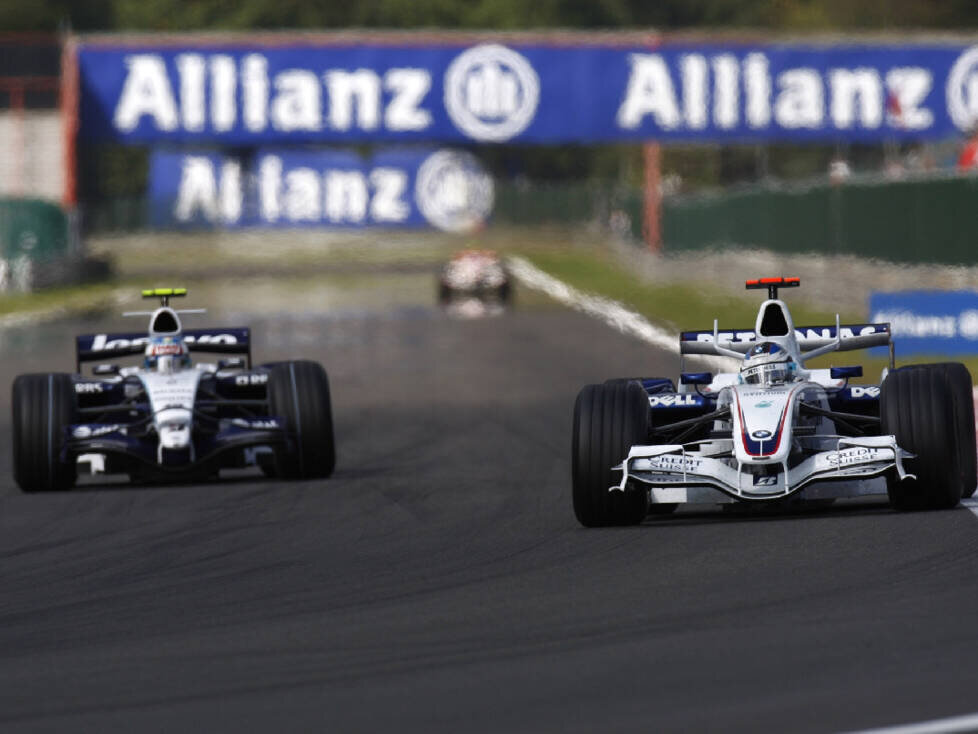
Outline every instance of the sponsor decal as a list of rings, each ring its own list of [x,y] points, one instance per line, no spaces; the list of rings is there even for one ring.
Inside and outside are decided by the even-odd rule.
[[[494,183],[473,154],[447,149],[378,149],[370,156],[360,156],[344,150],[291,150],[264,146],[245,158],[202,152],[192,153],[158,149],[151,154],[149,183],[152,221],[158,227],[224,226],[229,227],[417,227],[429,225],[446,231],[466,232],[485,224],[494,204]]]
[[[178,343],[176,344],[157,344],[150,347],[150,352],[151,356],[156,356],[179,355],[183,354],[183,345]]]
[[[873,317],[890,322],[894,339],[901,354],[957,355],[974,354],[978,351],[978,291],[905,291],[888,293],[876,292],[870,294],[870,311]],[[975,100],[978,104],[978,76],[975,76]],[[886,354],[883,348],[875,350],[877,354]]]
[[[703,400],[700,396],[691,394],[672,394],[668,395],[658,395],[649,397],[649,403],[651,407],[689,407],[702,405]]]
[[[267,430],[278,429],[281,427],[279,421],[275,419],[248,419],[236,418],[231,421],[231,424],[240,428],[256,430]]]
[[[678,455],[667,455],[647,458],[649,465],[652,469],[656,469],[677,472],[697,472],[702,464],[702,460]]]
[[[852,448],[830,453],[825,457],[830,464],[841,467],[853,464],[871,462],[879,459],[880,453],[880,449],[876,448],[858,447]]]
[[[836,330],[834,326],[819,326],[815,327],[798,327],[795,331],[796,339],[801,343],[834,339]],[[851,338],[857,336],[868,336],[887,333],[887,327],[885,323],[841,326],[840,332],[843,338]],[[744,331],[721,331],[717,333],[721,342],[726,341],[743,344],[748,344],[758,340],[754,330]],[[681,341],[713,343],[713,331],[695,331],[681,333]]]
[[[235,385],[240,387],[251,386],[257,386],[266,384],[268,380],[268,373],[256,373],[254,374],[244,374],[235,376]]]
[[[853,399],[872,399],[879,398],[880,394],[880,386],[851,386],[849,390],[850,397]]]
[[[754,408],[760,409],[764,409],[769,408],[773,406],[773,402],[769,401],[762,401],[755,404]]]
[[[75,390],[77,394],[95,394],[104,392],[104,385],[99,382],[75,382]]]
[[[765,486],[777,486],[779,478],[778,475],[767,475],[765,476],[755,475],[753,481],[753,485],[758,487]]]
[[[89,352],[108,352],[122,350],[129,350],[140,347],[145,347],[149,341],[149,336],[131,337],[114,337],[110,339],[111,335],[102,333],[93,335]],[[184,340],[186,344],[213,345],[234,345],[239,343],[237,337],[230,333],[212,333],[214,334],[191,335],[184,335]]]
[[[771,431],[765,430],[755,430],[750,434],[752,438],[760,440],[765,440],[771,438],[773,434]]]
[[[96,425],[94,426],[82,425],[75,427],[72,431],[72,437],[79,439],[95,438],[112,433],[119,432],[124,434],[126,430],[125,426],[118,424],[108,424],[106,425]]]

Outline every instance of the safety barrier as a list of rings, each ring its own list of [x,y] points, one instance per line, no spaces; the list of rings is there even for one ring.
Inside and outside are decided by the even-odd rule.
[[[65,213],[58,205],[45,201],[33,199],[0,199],[0,257],[6,260],[15,260],[24,256],[34,260],[49,260],[67,254],[69,248],[68,221]]]
[[[769,186],[668,199],[662,207],[662,227],[665,249],[672,251],[734,246],[758,248],[776,252],[845,254],[880,258],[897,262],[960,264],[972,265],[978,262],[978,218],[974,214],[978,199],[978,177],[953,175],[922,179],[855,181],[835,185],[827,183],[803,187]]]

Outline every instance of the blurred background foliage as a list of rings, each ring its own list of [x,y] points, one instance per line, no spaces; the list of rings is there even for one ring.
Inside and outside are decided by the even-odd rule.
[[[791,31],[938,28],[957,29],[978,27],[978,4],[971,0],[657,0],[383,0],[361,0],[345,3],[328,0],[31,0],[0,0],[0,27],[7,31],[47,31],[68,27],[80,31],[177,31],[211,29],[239,30],[371,27],[376,28],[414,28],[429,27],[483,29],[573,28],[583,29],[727,27],[773,28]]]

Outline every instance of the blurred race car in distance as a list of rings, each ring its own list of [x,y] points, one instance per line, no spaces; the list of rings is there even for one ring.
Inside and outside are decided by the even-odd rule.
[[[131,479],[199,478],[215,477],[221,469],[258,465],[266,475],[297,479],[330,476],[336,463],[328,375],[318,362],[286,361],[252,366],[249,328],[183,329],[179,315],[205,313],[201,309],[177,310],[170,307],[170,298],[186,296],[186,289],[145,289],[142,297],[161,300],[159,309],[123,315],[150,317],[147,332],[86,334],[76,337],[76,372],[27,374],[16,377],[12,391],[14,476],[23,491],[65,490],[74,485],[79,467],[87,465],[92,473],[128,474]],[[195,363],[190,356],[196,353],[227,355],[216,363]],[[103,361],[139,355],[139,364],[128,366]],[[99,362],[88,375],[81,374],[83,363]]]
[[[972,377],[961,363],[921,364],[894,368],[890,324],[840,325],[838,315],[834,326],[796,327],[778,289],[800,285],[798,278],[765,278],[747,281],[747,289],[768,289],[768,299],[761,304],[754,328],[720,331],[716,320],[712,331],[681,332],[680,355],[720,355],[741,360],[740,371],[728,373],[680,372],[679,389],[668,377],[615,379],[582,388],[575,404],[572,441],[573,505],[578,522],[586,526],[638,524],[647,514],[668,514],[684,503],[764,505],[801,501],[830,502],[836,498],[886,494],[895,510],[951,508],[976,489],[976,449]],[[825,353],[889,345],[891,362],[876,385],[849,385],[849,378],[862,376],[862,366],[807,369],[804,362]]]
[[[457,252],[448,263],[444,265],[439,275],[439,302],[444,306],[456,301],[474,298],[480,299],[488,303],[506,304],[510,301],[511,291],[510,276],[501,258],[494,251],[471,249]]]

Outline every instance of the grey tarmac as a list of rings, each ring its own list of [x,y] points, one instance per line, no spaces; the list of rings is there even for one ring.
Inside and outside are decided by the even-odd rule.
[[[8,388],[0,398],[0,732],[120,731],[553,732],[769,731],[830,732],[972,713],[978,668],[978,519],[967,510],[897,515],[881,501],[843,502],[825,511],[748,517],[714,510],[686,511],[629,529],[584,530],[573,518],[570,499],[570,428],[574,398],[580,386],[617,375],[675,375],[676,358],[629,339],[582,315],[551,306],[523,307],[495,319],[458,321],[422,304],[324,314],[254,313],[251,319],[259,359],[302,357],[322,360],[331,375],[338,445],[338,471],[329,481],[283,483],[244,473],[209,484],[137,487],[88,480],[71,493],[25,496],[12,484]],[[0,384],[23,371],[70,370],[73,333],[124,325],[90,318],[0,333]]]

